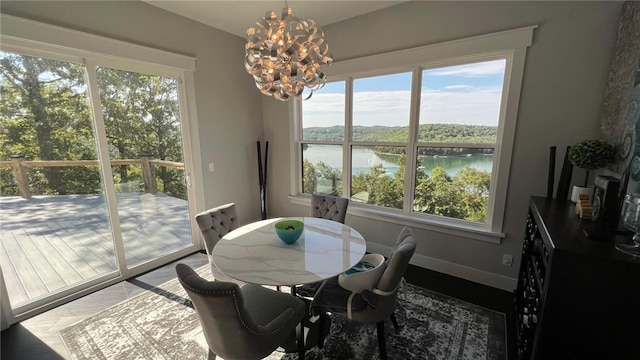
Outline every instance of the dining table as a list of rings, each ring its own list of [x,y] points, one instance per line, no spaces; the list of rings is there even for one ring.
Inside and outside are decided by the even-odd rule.
[[[290,286],[291,295],[296,296],[296,286],[321,281],[338,275],[350,269],[360,261],[366,252],[366,243],[362,235],[352,227],[332,220],[312,217],[288,217],[262,220],[242,226],[224,235],[212,249],[211,260],[216,267],[231,278],[247,283],[275,286]],[[313,316],[309,314],[303,322],[305,329],[305,346],[308,350],[323,340],[328,333],[331,321],[327,316]],[[298,220],[304,222],[304,229],[299,239],[291,244],[284,243],[276,234],[275,224],[282,220]],[[281,345],[285,352],[294,353],[298,350],[295,341]],[[302,298],[309,304],[311,300]]]
[[[333,277],[351,268],[361,260],[366,250],[366,243],[362,235],[352,227],[332,220],[312,217],[288,217],[286,218],[272,218],[251,223],[240,227],[224,235],[214,247],[211,255],[214,265],[221,271],[232,278],[247,283],[277,286],[292,286],[312,283]],[[304,229],[299,239],[291,244],[287,244],[278,237],[275,230],[275,223],[282,220],[298,220],[304,222]]]

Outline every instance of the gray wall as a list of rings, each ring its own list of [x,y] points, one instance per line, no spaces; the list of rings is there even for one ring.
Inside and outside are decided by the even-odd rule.
[[[464,278],[507,289],[514,287],[529,196],[546,194],[548,146],[558,146],[557,175],[566,146],[583,139],[596,136],[601,105],[616,37],[622,2],[444,2],[420,1],[406,3],[353,19],[323,27],[332,52],[337,61],[537,24],[533,46],[529,48],[523,84],[507,200],[504,230],[506,237],[500,245],[416,229],[419,243],[414,263]],[[19,2],[1,1],[1,12],[197,57],[196,87],[202,161],[201,168],[206,170],[208,162],[215,162],[216,172],[204,171],[205,208],[234,200],[238,204],[242,223],[259,218],[255,141],[262,138],[270,141],[269,196],[269,216],[306,215],[307,207],[292,204],[288,197],[290,190],[289,159],[289,116],[287,104],[260,95],[245,72],[242,61],[244,40],[169,13],[141,2]],[[383,246],[391,246],[401,227],[394,224],[348,215],[347,223],[357,228],[368,241]],[[508,268],[500,264],[504,253],[514,255],[514,265]],[[576,170],[576,178],[584,175]]]
[[[614,46],[622,2],[436,2],[426,1],[407,3],[349,20],[323,27],[328,43],[336,61],[430,44],[536,24],[533,44],[528,50],[515,139],[506,208],[504,230],[506,238],[498,245],[415,228],[419,242],[413,262],[422,266],[505,289],[515,286],[529,196],[546,194],[549,146],[558,146],[556,181],[559,173],[566,146],[585,138],[595,137],[598,130],[599,114]],[[265,98],[263,109],[265,136],[273,144],[273,157],[279,159],[270,170],[270,211],[272,215],[294,215],[306,211],[304,207],[292,204],[287,197],[290,191],[289,161],[288,107]],[[346,223],[357,228],[369,242],[391,246],[402,226],[348,214]],[[510,267],[501,266],[502,254],[514,254],[514,265]],[[584,173],[576,169],[574,177],[583,179]]]
[[[191,56],[197,58],[195,78],[197,109],[202,164],[194,164],[203,177],[194,179],[204,185],[205,202],[199,206],[203,209],[234,201],[238,206],[239,216],[242,222],[249,222],[260,218],[257,175],[256,140],[262,140],[263,132],[261,107],[262,95],[257,91],[251,77],[244,71],[244,40],[240,38],[138,1],[85,2],[75,1],[68,2],[56,1],[43,2],[27,1],[14,2],[2,0],[0,10],[4,13],[160,49]],[[216,170],[212,173],[208,171],[208,162],[214,162]]]

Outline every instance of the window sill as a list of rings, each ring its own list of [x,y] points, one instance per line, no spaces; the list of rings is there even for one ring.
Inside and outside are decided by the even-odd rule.
[[[504,233],[493,232],[488,230],[482,226],[478,225],[458,223],[452,221],[442,220],[430,217],[428,218],[420,216],[410,215],[404,213],[376,208],[352,202],[350,201],[347,214],[362,217],[399,224],[421,229],[443,233],[496,244],[500,244],[505,235]],[[306,206],[310,206],[310,197],[290,195],[289,198],[293,204]]]

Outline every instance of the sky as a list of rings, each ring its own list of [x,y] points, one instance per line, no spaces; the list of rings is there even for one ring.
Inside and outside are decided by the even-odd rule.
[[[506,60],[496,60],[477,63],[432,69],[424,69],[422,77],[420,115],[420,124],[437,123],[497,126]],[[401,73],[354,80],[354,111],[353,122],[355,126],[409,126],[411,73]],[[320,127],[344,125],[344,81],[326,83],[324,88],[314,93],[311,99],[303,101],[303,127]]]

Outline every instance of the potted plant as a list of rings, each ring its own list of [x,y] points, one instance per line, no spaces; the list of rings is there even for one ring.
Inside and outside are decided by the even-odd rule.
[[[604,167],[612,161],[615,153],[613,146],[601,140],[593,139],[588,139],[579,142],[570,147],[568,151],[568,160],[575,166],[586,170],[585,178],[583,186],[574,186],[571,197],[572,202],[576,202],[579,194],[591,194],[591,188],[587,187],[590,171]]]

